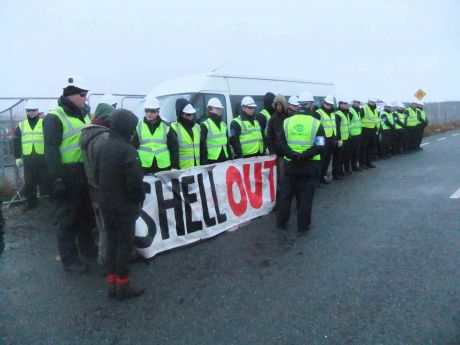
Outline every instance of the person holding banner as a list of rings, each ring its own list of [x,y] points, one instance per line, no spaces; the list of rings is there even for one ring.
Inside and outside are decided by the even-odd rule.
[[[277,215],[277,227],[285,230],[290,216],[292,198],[296,197],[297,205],[297,227],[299,232],[305,232],[309,230],[311,221],[312,204],[316,186],[317,186],[321,170],[321,155],[326,151],[326,141],[325,132],[320,120],[316,119],[312,116],[313,112],[313,97],[309,98],[312,101],[307,102],[307,97],[301,94],[299,100],[309,103],[302,106],[308,110],[303,113],[298,113],[284,120],[283,126],[278,137],[278,146],[285,159],[284,169],[285,175],[280,203]]]
[[[114,111],[110,120],[109,139],[102,144],[97,158],[98,170],[97,179],[100,190],[100,205],[107,233],[107,254],[106,258],[108,271],[107,279],[109,284],[108,291],[108,297],[124,300],[139,296],[144,292],[144,288],[136,288],[130,284],[129,271],[129,261],[134,247],[135,229],[135,223],[140,214],[141,204],[145,198],[143,180],[144,174],[135,148],[130,144],[130,140],[136,127],[138,119],[133,113],[127,110],[120,109]]]
[[[171,155],[177,155],[179,162],[179,169],[188,169],[200,165],[200,141],[201,137],[200,132],[200,127],[194,120],[195,109],[186,98],[180,98],[176,100],[175,108],[176,108],[177,121],[171,124],[172,133],[176,138],[178,144],[177,148],[171,148]]]
[[[201,165],[203,165],[224,162],[232,158],[232,154],[228,138],[227,126],[223,120],[221,115],[224,107],[218,98],[210,98],[207,104],[208,117],[201,123],[200,155]]]
[[[144,104],[144,109],[145,115],[143,121],[139,123],[135,132],[131,140],[131,144],[138,150],[139,157],[143,168],[144,174],[154,174],[161,171],[166,171],[172,169],[179,169],[179,145],[177,140],[177,136],[172,133],[169,126],[164,122],[160,116],[160,102],[154,97],[146,96]]]
[[[255,110],[257,106],[252,97],[246,95],[241,102],[241,115],[233,119],[230,126],[231,142],[234,152],[236,158],[244,158],[260,156],[264,155],[265,150],[264,145],[264,139],[261,127],[258,121],[255,117]]]

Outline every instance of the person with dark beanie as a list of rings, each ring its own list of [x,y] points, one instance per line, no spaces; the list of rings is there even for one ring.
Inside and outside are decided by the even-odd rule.
[[[134,245],[135,231],[135,223],[140,214],[141,204],[145,198],[145,193],[143,183],[143,170],[136,149],[129,143],[139,119],[132,112],[123,109],[113,111],[110,120],[109,139],[102,144],[97,160],[98,167],[97,182],[100,189],[100,204],[107,233],[107,254],[106,258],[108,271],[107,279],[109,283],[108,297],[124,300],[139,296],[144,292],[144,288],[137,288],[130,284],[129,271],[129,262]]]
[[[50,111],[43,122],[44,141],[45,145],[44,150],[45,160],[51,180],[54,184],[54,197],[57,209],[57,234],[58,250],[64,270],[80,273],[88,271],[89,266],[81,261],[80,254],[91,256],[96,255],[97,249],[91,232],[94,226],[94,216],[91,205],[87,180],[83,163],[83,153],[79,144],[81,129],[90,122],[89,116],[84,111],[88,89],[77,78],[69,77],[63,91],[63,95],[59,98],[57,107]]]
[[[188,169],[200,165],[200,127],[194,120],[195,109],[186,98],[178,98],[175,105],[176,111],[177,121],[171,124],[171,130],[177,138],[178,144],[178,148],[174,150],[171,150],[171,155],[178,155],[179,159],[179,169]]]
[[[275,111],[274,104],[275,94],[271,92],[267,92],[264,96],[263,100],[263,104],[264,108],[256,115],[256,119],[257,119],[260,125],[264,138],[267,135],[268,123],[272,115]]]
[[[96,108],[95,114],[90,124],[86,125],[82,128],[80,139],[80,145],[83,151],[85,172],[88,182],[90,195],[95,217],[97,231],[99,236],[98,241],[98,261],[101,266],[105,267],[106,262],[107,242],[107,236],[102,215],[100,208],[100,203],[99,186],[96,180],[96,175],[99,168],[97,164],[97,158],[100,150],[103,143],[108,140],[109,134],[109,119],[115,108],[111,105],[107,103],[100,103]]]

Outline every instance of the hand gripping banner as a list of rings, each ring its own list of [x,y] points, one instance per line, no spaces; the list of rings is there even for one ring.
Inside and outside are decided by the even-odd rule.
[[[203,239],[209,238],[269,212],[274,207],[276,191],[276,156],[271,156],[242,159],[185,170],[161,172],[153,176],[146,176],[143,180],[150,185],[150,189],[143,204],[140,218],[136,221],[136,236],[135,241],[138,252],[145,258],[150,258],[159,253],[174,248],[187,245]]]

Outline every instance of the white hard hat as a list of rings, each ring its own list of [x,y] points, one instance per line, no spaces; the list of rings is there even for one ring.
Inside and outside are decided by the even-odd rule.
[[[89,89],[80,77],[76,76],[71,76],[67,78],[66,83],[64,87],[65,88],[69,86],[73,86],[80,89],[87,91],[89,90]]]
[[[401,108],[405,108],[404,104],[400,101],[396,103],[396,107]]]
[[[242,99],[241,104],[241,106],[252,107],[257,107],[257,105],[254,101],[252,97],[248,96],[246,96]]]
[[[144,105],[144,109],[160,109],[160,104],[157,98],[156,97],[148,96],[145,99]]]
[[[113,105],[118,103],[118,99],[113,95],[109,93],[103,95],[99,103],[110,104],[108,105]]]
[[[391,109],[392,106],[390,102],[385,102],[384,105],[384,107],[390,107]]]
[[[25,105],[25,109],[34,109],[38,110],[39,108],[38,103],[36,101],[32,100],[28,99],[30,100],[27,100]]]
[[[298,98],[298,102],[301,103],[313,102],[314,100],[312,94],[308,91],[304,91],[302,92],[301,92]]]
[[[330,104],[331,105],[335,104],[334,103],[334,97],[331,95],[327,95],[324,99],[323,101],[326,103]]]
[[[298,98],[298,97],[294,95],[295,96],[290,96],[288,102],[288,104],[292,105],[297,106],[299,105]]]
[[[222,109],[224,108],[221,102],[218,98],[212,97],[214,98],[209,99],[208,104],[207,102],[207,107],[221,108]]]
[[[355,102],[362,103],[359,99],[355,98],[349,103],[351,103]]]
[[[58,106],[58,102],[57,100],[53,100],[48,106],[47,113],[48,113],[57,108]]]
[[[422,106],[424,105],[424,102],[420,100],[417,99],[417,100],[416,104]]]
[[[188,104],[183,108],[182,112],[188,114],[195,114],[196,112],[195,108],[190,104]]]
[[[369,97],[368,100],[368,102],[372,102],[376,103],[377,102],[377,98],[375,97]]]

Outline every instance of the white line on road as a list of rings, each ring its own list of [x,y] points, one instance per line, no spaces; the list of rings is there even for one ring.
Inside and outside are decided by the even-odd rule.
[[[439,141],[447,139],[445,138],[447,137],[443,137],[436,139]]]
[[[419,146],[424,146],[430,144],[430,142],[425,142],[427,143],[423,143]]]
[[[451,198],[455,199],[459,199],[460,197],[460,188],[456,190],[450,197]]]
[[[451,135],[453,137],[458,135],[458,133],[455,133]]]

